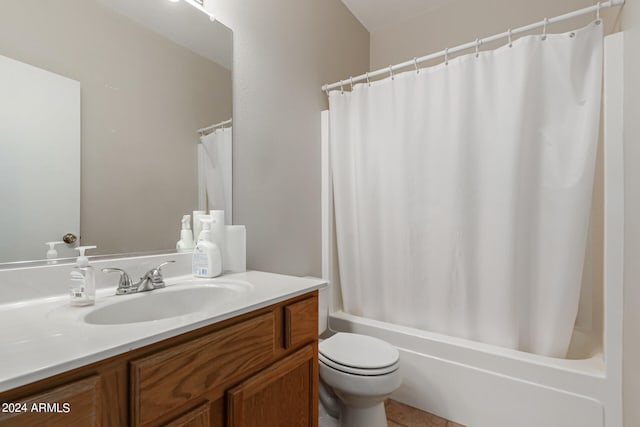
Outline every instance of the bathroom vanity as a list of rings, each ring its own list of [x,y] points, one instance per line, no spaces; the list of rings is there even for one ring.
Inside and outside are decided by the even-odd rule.
[[[318,289],[326,285],[319,279],[299,278],[256,272],[235,275],[250,284],[250,289],[242,295],[232,299],[214,315],[180,316],[169,319],[123,324],[105,322],[77,324],[75,343],[46,338],[28,345],[30,350],[40,350],[40,355],[26,357],[24,363],[10,355],[1,354],[2,364],[0,380],[0,426],[67,426],[71,425],[134,426],[317,426],[318,338]],[[39,310],[51,321],[41,327],[57,332],[64,321],[81,322],[91,313],[131,297],[110,295],[100,298],[104,306],[79,309],[63,307],[64,301],[43,302]],[[193,285],[168,283],[167,292]],[[8,308],[0,308],[0,320],[5,320]],[[35,372],[27,364],[40,363],[42,368]],[[15,372],[7,375],[8,362],[15,365]],[[139,296],[140,300],[153,296],[154,291]],[[8,389],[6,384],[21,384]],[[21,375],[19,369],[31,369]],[[30,310],[24,306],[15,310]],[[224,286],[224,277],[218,281]]]

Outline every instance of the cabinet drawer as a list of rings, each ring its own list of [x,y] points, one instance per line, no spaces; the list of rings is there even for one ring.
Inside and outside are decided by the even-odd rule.
[[[275,352],[275,319],[272,311],[188,342],[135,361],[130,363],[131,371],[132,421],[134,425],[146,423],[203,394],[227,383],[241,379],[273,359]]]
[[[286,349],[293,348],[317,339],[318,327],[318,305],[317,296],[315,296],[287,305],[284,309],[284,346]]]
[[[82,426],[100,426],[100,377],[94,376],[58,387],[49,391],[19,399],[20,404],[26,405],[26,412],[18,413],[0,413],[0,426],[5,427],[11,426],[28,427],[32,426],[65,427],[73,425]]]

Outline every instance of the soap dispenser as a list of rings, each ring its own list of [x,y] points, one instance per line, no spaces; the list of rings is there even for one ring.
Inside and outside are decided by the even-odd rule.
[[[199,236],[198,241],[193,252],[192,265],[192,272],[194,276],[210,278],[218,276],[222,273],[222,258],[220,248],[212,241],[211,232],[212,219],[208,216],[201,216],[202,230]]]
[[[180,234],[180,239],[177,243],[176,248],[178,252],[188,252],[193,250],[194,244],[193,240],[193,236],[190,223],[191,221],[191,215],[184,215],[182,219],[182,226]]]
[[[77,258],[76,265],[71,273],[70,302],[71,306],[82,306],[93,305],[95,302],[95,273],[93,267],[89,263],[88,259],[85,255],[85,250],[90,249],[95,249],[97,246],[80,246],[74,249],[79,250],[79,257]]]
[[[47,242],[44,244],[49,246],[49,248],[46,254],[47,262],[49,264],[53,264],[57,263],[56,258],[58,258],[58,253],[56,249],[55,248],[56,245],[60,244],[64,244],[66,242],[60,241],[56,241],[52,242]]]

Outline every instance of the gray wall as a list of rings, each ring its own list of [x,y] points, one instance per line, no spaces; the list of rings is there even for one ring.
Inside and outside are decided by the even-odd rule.
[[[207,0],[208,9],[234,31],[234,223],[247,225],[247,268],[297,275],[321,275],[320,158],[320,111],[327,108],[326,95],[320,91],[320,86],[352,74],[365,72],[369,64],[369,34],[339,0],[274,0],[266,1],[244,0]]]

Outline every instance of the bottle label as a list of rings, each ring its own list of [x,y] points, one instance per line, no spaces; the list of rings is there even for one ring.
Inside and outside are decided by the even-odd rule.
[[[70,288],[70,295],[72,299],[80,298],[84,298],[85,296],[85,294],[84,287],[78,287],[76,288]]]
[[[208,259],[207,254],[202,252],[197,248],[193,252],[192,274],[198,276],[205,276],[209,275],[208,266]]]

